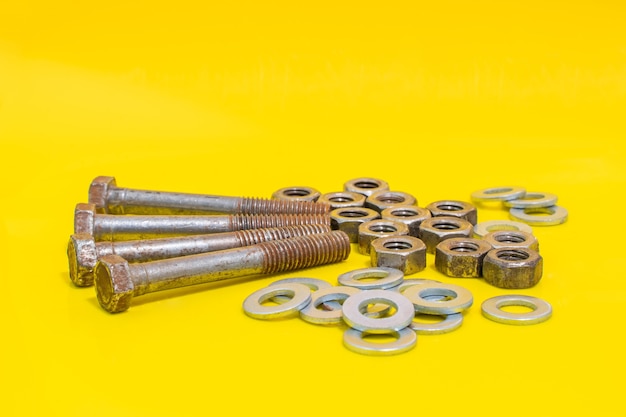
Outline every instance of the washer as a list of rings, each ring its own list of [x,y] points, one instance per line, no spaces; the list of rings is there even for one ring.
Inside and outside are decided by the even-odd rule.
[[[269,286],[278,285],[286,283],[296,283],[305,285],[311,289],[312,291],[316,291],[325,288],[330,288],[334,286],[326,281],[319,279],[315,278],[301,277],[293,277],[278,280],[273,282],[269,284]],[[290,300],[290,297],[284,296],[277,296],[273,297],[272,301],[281,304],[286,302]],[[341,309],[341,305],[338,303],[332,303],[328,305],[323,305],[329,309]]]
[[[347,298],[362,291],[353,287],[342,286],[340,287],[333,287],[321,289],[313,292],[311,301],[307,307],[303,308],[300,312],[300,317],[305,321],[316,324],[329,325],[339,324],[343,322],[343,314],[342,309],[327,311],[316,308],[320,305],[331,301],[341,305],[338,301],[347,299]]]
[[[441,317],[443,317],[442,321],[434,323],[424,323],[413,321],[408,327],[413,330],[418,334],[441,334],[448,333],[455,330],[461,326],[463,322],[463,317],[462,313],[456,313]]]
[[[420,285],[428,283],[440,283],[440,281],[433,280],[429,279],[406,279],[399,285],[394,287],[388,288],[388,290],[395,291],[402,293],[409,287],[416,285]]]
[[[528,208],[549,207],[555,205],[558,199],[557,195],[546,193],[540,193],[534,192],[532,193],[526,193],[526,195],[521,198],[506,201],[502,202],[505,207],[514,208]]]
[[[506,324],[519,325],[528,325],[540,323],[549,319],[552,314],[552,308],[549,303],[541,299],[534,297],[522,295],[505,295],[489,298],[483,302],[481,308],[483,316],[493,321]],[[513,313],[500,310],[506,306],[524,306],[532,309],[533,311],[525,313]]]
[[[413,305],[409,299],[403,295],[396,292],[376,289],[374,290],[362,291],[346,299],[343,304],[343,318],[346,323],[353,328],[362,331],[373,333],[386,333],[392,331],[397,331],[406,327],[412,322],[415,312]],[[366,316],[362,310],[369,304],[374,304],[381,303],[390,305],[396,309],[395,314],[381,318],[375,318]]]
[[[473,231],[474,237],[480,238],[484,237],[487,233],[501,230],[522,231],[531,234],[533,233],[532,229],[529,225],[524,223],[507,220],[492,220],[479,223],[473,227]]]
[[[292,283],[286,283],[266,287],[256,291],[250,295],[244,300],[243,307],[245,314],[251,317],[259,319],[271,319],[287,317],[296,313],[309,304],[311,300],[311,293],[310,288],[302,284]],[[268,306],[262,305],[262,303],[275,297],[281,295],[285,295],[292,298],[288,301],[280,305]]]
[[[340,275],[338,278],[338,284],[358,288],[362,290],[387,289],[400,285],[404,281],[404,276],[403,272],[397,269],[384,267],[372,267],[370,268],[366,268],[354,270]],[[380,278],[376,280],[364,282],[360,280],[366,278]]]
[[[439,315],[448,315],[461,312],[469,308],[473,303],[473,297],[470,291],[460,286],[449,284],[422,284],[424,285],[413,286],[406,289],[403,294],[407,298],[413,303],[416,313]],[[438,300],[428,299],[432,296],[436,296],[455,297],[447,300]]]
[[[476,191],[471,194],[471,200],[475,202],[505,201],[508,200],[518,199],[522,197],[526,194],[526,190],[521,187],[508,187],[504,186],[502,187],[493,187],[480,190]]]
[[[559,206],[550,206],[552,207],[532,208],[511,208],[509,212],[511,218],[515,220],[521,221],[534,226],[549,226],[562,224],[567,221],[568,215],[567,209]],[[532,213],[540,214],[539,216]]]
[[[417,336],[415,332],[407,327],[398,331],[391,332],[398,339],[389,343],[372,343],[365,340],[364,337],[367,333],[361,332],[355,329],[349,329],[344,332],[343,340],[346,348],[354,352],[367,355],[384,356],[399,354],[410,350],[415,347],[417,340]]]

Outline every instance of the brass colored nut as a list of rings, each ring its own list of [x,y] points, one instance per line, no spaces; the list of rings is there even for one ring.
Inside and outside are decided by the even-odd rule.
[[[406,275],[410,275],[426,268],[426,246],[421,240],[415,237],[406,235],[408,236],[390,236],[374,239],[371,243],[371,265],[375,267],[387,267],[401,270]]]
[[[462,218],[468,221],[474,226],[477,222],[477,210],[475,206],[468,202],[453,200],[441,200],[429,204],[426,208],[431,212],[433,217],[448,216]]]
[[[469,238],[452,238],[442,241],[436,246],[435,257],[435,266],[438,271],[450,277],[482,277],[482,270],[483,260],[486,255],[492,248],[490,244],[481,239],[477,239]]]
[[[501,230],[488,233],[482,238],[491,245],[493,249],[510,248],[527,248],[539,252],[539,244],[537,238],[531,234],[523,231]]]
[[[347,181],[344,185],[344,190],[346,191],[359,193],[368,196],[375,192],[385,190],[389,190],[389,186],[388,183],[380,179],[364,177],[358,178]]]
[[[423,221],[419,227],[419,238],[426,244],[428,253],[435,253],[436,246],[441,242],[449,238],[462,237],[466,238],[471,236],[473,227],[471,223],[464,219],[453,217],[441,216],[443,217],[432,217]]]
[[[319,191],[311,187],[301,186],[294,186],[292,187],[288,187],[282,188],[276,191],[272,194],[272,198],[278,200],[301,201],[317,201],[321,195]]]
[[[340,230],[346,233],[349,237],[351,243],[358,243],[358,233],[359,225],[365,222],[381,218],[380,214],[374,210],[363,207],[351,207],[332,210],[330,214],[332,230]]]
[[[388,208],[400,205],[417,205],[417,201],[415,197],[405,192],[394,191],[390,191],[379,191],[368,196],[365,202],[365,206],[380,212]]]
[[[359,252],[363,254],[370,255],[371,243],[374,239],[389,236],[408,235],[408,227],[404,224],[399,222],[377,219],[379,220],[373,220],[360,224],[358,230],[358,236]]]
[[[483,261],[483,278],[490,284],[499,288],[516,289],[530,288],[537,284],[541,279],[543,270],[543,259],[537,252],[529,249],[519,248],[512,249],[508,248],[494,249],[488,252]]]
[[[427,209],[415,206],[407,205],[398,205],[400,206],[395,206],[382,210],[381,215],[382,219],[387,220],[391,220],[401,222],[405,224],[409,227],[409,235],[415,237],[419,237],[419,225],[425,220],[432,217],[431,212]]]
[[[333,192],[324,194],[318,199],[318,203],[325,203],[330,206],[331,210],[339,208],[354,207],[363,207],[365,202],[366,197],[362,194],[353,192],[344,191],[342,192]]]

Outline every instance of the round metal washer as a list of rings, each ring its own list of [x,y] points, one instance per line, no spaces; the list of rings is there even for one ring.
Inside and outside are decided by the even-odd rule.
[[[527,208],[523,209],[517,208],[511,208],[509,212],[511,218],[515,220],[521,221],[534,226],[549,226],[562,224],[567,221],[568,215],[567,209],[559,206],[550,206],[552,207],[532,208]]]
[[[376,289],[377,290],[362,291],[346,299],[343,304],[343,319],[351,327],[361,331],[366,331],[372,333],[386,333],[390,331],[397,331],[406,327],[412,322],[415,312],[413,305],[409,299],[400,293]],[[381,318],[375,318],[366,316],[363,312],[363,307],[375,303],[380,303],[390,305],[396,309],[395,314]]]
[[[506,324],[521,325],[528,325],[540,323],[549,319],[552,314],[552,308],[549,303],[541,299],[534,297],[522,295],[504,295],[490,298],[483,302],[481,308],[483,316],[493,321]],[[510,313],[500,309],[506,306],[524,306],[532,309],[533,311],[525,313]]]
[[[358,288],[362,290],[387,289],[401,284],[404,278],[404,274],[398,269],[383,267],[373,267],[369,268],[364,268],[355,270],[342,274],[338,278],[338,284]],[[364,282],[359,280],[366,278],[380,278],[375,281],[370,281]]]
[[[439,281],[428,279],[405,279],[400,285],[389,288],[387,289],[389,290],[396,291],[402,293],[408,288],[415,285],[420,285],[430,283],[440,283]]]
[[[345,347],[354,352],[367,355],[384,356],[399,354],[410,350],[415,347],[417,340],[417,334],[409,328],[405,328],[391,333],[392,335],[397,337],[397,340],[387,343],[372,343],[365,340],[364,337],[368,333],[359,331],[355,329],[349,329],[344,332],[343,340]]]
[[[492,187],[473,192],[470,199],[476,202],[503,201],[521,198],[526,194],[526,190],[521,187]]]
[[[315,278],[301,277],[293,277],[278,280],[273,282],[268,286],[279,285],[286,283],[296,283],[305,285],[311,289],[312,291],[316,291],[325,288],[330,288],[334,286],[326,281],[319,279]],[[290,300],[291,298],[287,296],[276,296],[271,300],[280,304],[284,303]],[[327,306],[331,309],[341,309],[341,305],[339,303],[335,304],[331,304]]]
[[[406,289],[403,294],[413,303],[416,313],[439,315],[448,315],[461,312],[469,308],[473,303],[473,297],[470,291],[460,286],[451,284],[422,284],[424,285],[413,286]],[[446,300],[435,300],[428,297],[437,296],[454,297]]]
[[[501,230],[522,231],[527,233],[532,234],[533,232],[531,227],[524,223],[516,222],[508,220],[492,220],[479,223],[473,227],[473,231],[474,237],[478,237],[480,238],[484,237],[487,233]]]
[[[456,313],[441,317],[443,317],[442,321],[434,323],[425,323],[413,321],[408,327],[413,330],[418,334],[442,334],[450,332],[460,327],[463,322],[463,315],[460,313]]]
[[[546,193],[540,193],[535,192],[531,193],[527,193],[521,198],[506,201],[502,202],[505,207],[514,208],[547,207],[555,205],[558,199],[557,195]]]
[[[259,319],[270,319],[286,317],[294,314],[309,304],[311,300],[311,292],[309,288],[303,284],[291,283],[285,283],[266,287],[256,291],[248,296],[244,301],[243,308],[245,314],[251,317]],[[279,305],[269,306],[262,305],[262,303],[279,295],[286,295],[292,297],[289,301]]]
[[[343,286],[344,287],[334,287],[321,289],[313,292],[311,301],[307,307],[303,308],[300,312],[300,317],[304,320],[311,323],[329,325],[338,324],[343,322],[343,313],[341,308],[337,310],[320,310],[317,307],[324,303],[331,301],[338,303],[339,300],[344,300],[362,290],[356,288]]]

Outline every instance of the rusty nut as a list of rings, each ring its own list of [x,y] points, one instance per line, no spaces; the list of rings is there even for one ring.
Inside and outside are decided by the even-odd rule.
[[[448,276],[464,278],[469,277],[482,277],[482,272],[483,260],[487,253],[492,249],[491,245],[482,239],[468,238],[450,238],[441,242],[436,246],[435,257],[435,266],[438,271]]]
[[[321,195],[319,191],[311,187],[301,186],[293,186],[279,189],[272,194],[272,199],[280,200],[299,201],[310,201],[314,202],[318,200]]]
[[[362,223],[380,218],[380,214],[374,210],[362,207],[350,207],[348,208],[342,208],[333,210],[330,212],[331,224],[332,229],[336,230],[340,230],[346,233],[349,237],[351,243],[358,243],[358,231],[359,227]]]
[[[375,267],[387,267],[401,270],[406,275],[410,275],[426,268],[426,246],[421,240],[415,237],[406,235],[408,236],[390,236],[374,239],[371,243],[371,265]]]
[[[538,283],[542,277],[543,267],[543,260],[539,253],[530,249],[520,248],[503,248],[501,249],[494,249],[488,252],[483,261],[483,278],[490,284],[499,288],[514,289],[522,289],[532,287]]]
[[[493,249],[510,248],[524,248],[533,250],[539,252],[539,244],[537,238],[532,234],[522,231],[500,230],[486,234],[483,238],[486,241],[491,245]]]
[[[426,245],[428,253],[435,253],[435,249],[438,244],[443,241],[450,238],[460,237],[467,238],[471,236],[473,227],[471,223],[464,219],[453,217],[432,217],[425,220],[419,225],[419,237]]]
[[[454,200],[441,200],[429,204],[426,208],[431,212],[433,217],[438,217],[445,216],[462,218],[468,221],[474,226],[477,222],[477,208],[472,204],[467,202]]]
[[[365,206],[380,212],[388,208],[400,205],[408,205],[410,206],[417,205],[417,201],[415,197],[410,194],[404,192],[387,190],[385,191],[379,191],[372,194],[366,198]]]
[[[344,191],[359,193],[369,197],[373,193],[378,191],[389,190],[389,186],[388,183],[380,179],[374,178],[362,177],[360,178],[356,178],[346,182],[344,185]]]
[[[405,205],[398,205],[400,206],[395,206],[385,209],[381,212],[381,218],[385,220],[389,220],[401,222],[407,225],[409,229],[409,235],[415,237],[419,237],[419,225],[426,219],[432,217],[431,212],[427,209],[415,206]]]
[[[352,192],[344,191],[342,192],[334,192],[323,194],[318,200],[319,203],[324,203],[329,205],[332,210],[339,208],[354,207],[363,207],[365,202],[365,197],[363,194]]]
[[[408,235],[408,227],[404,224],[399,222],[377,219],[379,220],[373,220],[360,224],[358,228],[358,245],[359,252],[366,255],[370,255],[371,243],[374,239],[382,237],[404,235]]]

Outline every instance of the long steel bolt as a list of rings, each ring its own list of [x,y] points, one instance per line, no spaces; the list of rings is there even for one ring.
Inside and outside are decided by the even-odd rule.
[[[347,235],[339,230],[333,232],[260,243],[256,245],[182,257],[132,264],[117,255],[108,255],[101,258],[95,266],[95,285],[98,301],[105,310],[112,313],[122,312],[128,309],[133,298],[147,293],[245,276],[260,274],[269,274],[338,262],[346,259],[350,252],[350,242]]]
[[[89,191],[89,203],[96,204],[97,212],[119,214],[261,214],[274,214],[278,213],[291,214],[324,214],[329,212],[330,206],[324,203],[273,200],[257,198],[232,197],[212,195],[153,191],[117,187],[115,178],[108,176],[99,176],[92,181]]]
[[[325,225],[300,225],[278,228],[256,229],[201,235],[143,240],[120,241],[116,242],[108,241],[96,242],[92,235],[81,233],[71,235],[67,250],[69,265],[70,278],[75,285],[84,287],[93,285],[93,270],[98,259],[104,256],[114,254],[120,256],[129,262],[142,262],[183,256],[252,245],[263,242],[321,233],[326,233],[331,231],[330,227]]]
[[[330,225],[330,215],[304,215],[286,214],[264,215],[123,215],[97,214],[95,205],[81,203],[76,206],[74,222],[74,233],[84,233],[91,234],[96,241],[109,240],[129,240],[171,236],[192,235],[227,232],[241,230],[289,226],[307,224],[317,224]]]

